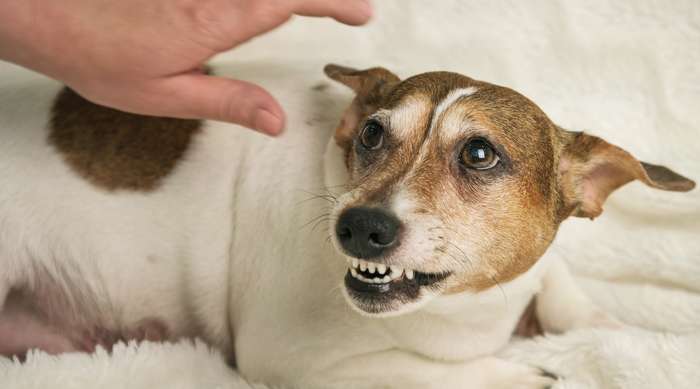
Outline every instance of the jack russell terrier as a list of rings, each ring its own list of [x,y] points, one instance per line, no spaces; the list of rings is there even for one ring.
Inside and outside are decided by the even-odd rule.
[[[199,336],[234,359],[238,372],[250,382],[304,388],[545,388],[557,380],[551,373],[496,357],[519,325],[555,333],[586,326],[619,324],[582,295],[563,263],[539,260],[556,235],[559,224],[570,216],[596,218],[610,192],[635,179],[661,190],[689,191],[694,182],[664,167],[639,161],[627,152],[596,137],[559,128],[536,105],[513,90],[448,72],[425,73],[403,80],[381,67],[360,71],[330,64],[325,74],[355,91],[355,98],[341,116],[326,83],[310,89],[283,74],[271,73],[273,89],[290,110],[290,132],[277,141],[222,123],[148,117],[121,112],[90,103],[71,90],[45,81],[7,83],[0,90],[0,355],[20,356],[35,347],[54,354],[108,348],[118,341],[164,341]],[[342,116],[333,136],[326,130]],[[521,325],[528,316],[537,323]]]

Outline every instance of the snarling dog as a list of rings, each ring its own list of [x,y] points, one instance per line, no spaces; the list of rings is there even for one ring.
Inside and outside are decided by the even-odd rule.
[[[596,218],[610,192],[635,179],[662,190],[688,191],[695,183],[663,167],[641,162],[623,150],[596,137],[559,128],[530,100],[509,89],[448,72],[425,73],[403,80],[381,67],[360,71],[329,64],[326,74],[353,89],[356,95],[331,137],[323,130],[336,108],[324,98],[315,97],[319,114],[291,111],[291,129],[285,139],[274,141],[218,123],[142,117],[91,104],[67,88],[3,87],[0,97],[0,307],[0,354],[18,356],[35,347],[54,353],[110,348],[118,340],[164,341],[198,336],[235,359],[237,371],[250,381],[272,385],[317,388],[542,388],[555,381],[550,373],[493,356],[508,342],[525,312],[533,313],[544,332],[559,332],[592,325],[620,325],[581,294],[563,263],[539,259],[555,237],[558,225],[570,216]],[[299,83],[282,76],[277,82],[283,101],[309,103],[294,87]],[[310,93],[324,94],[323,86]]]

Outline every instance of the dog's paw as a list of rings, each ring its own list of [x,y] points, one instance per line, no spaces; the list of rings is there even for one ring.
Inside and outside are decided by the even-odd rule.
[[[508,369],[503,369],[493,382],[488,385],[489,389],[493,388],[502,389],[547,389],[552,387],[557,382],[558,377],[552,373],[540,368],[534,367],[527,365],[517,364],[513,363]]]

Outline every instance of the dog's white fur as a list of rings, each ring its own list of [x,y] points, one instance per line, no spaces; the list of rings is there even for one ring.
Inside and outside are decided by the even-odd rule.
[[[338,386],[410,388],[538,388],[550,382],[538,369],[490,356],[506,344],[515,322],[534,294],[539,293],[538,313],[546,328],[561,331],[596,322],[602,314],[579,292],[562,263],[541,261],[515,280],[483,292],[436,297],[418,311],[392,318],[369,318],[355,313],[343,298],[340,285],[347,267],[344,259],[326,240],[326,228],[301,227],[325,211],[323,202],[306,199],[344,182],[345,170],[339,148],[328,140],[349,96],[341,100],[333,88],[333,101],[310,89],[311,83],[287,80],[283,72],[256,70],[255,75],[263,74],[290,112],[288,134],[276,141],[226,124],[208,122],[175,170],[157,191],[146,193],[123,191],[107,192],[93,186],[71,171],[45,139],[49,108],[59,85],[42,79],[0,86],[0,281],[0,302],[11,287],[41,283],[48,273],[56,282],[56,293],[93,296],[90,304],[75,302],[96,318],[113,325],[129,325],[154,315],[165,322],[175,336],[198,336],[226,351],[234,351],[239,372],[248,380],[274,385],[327,388]],[[314,108],[294,106],[315,101]]]

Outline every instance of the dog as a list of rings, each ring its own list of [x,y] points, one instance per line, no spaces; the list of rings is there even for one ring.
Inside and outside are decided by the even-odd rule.
[[[221,123],[139,116],[92,104],[69,89],[48,81],[22,82],[0,88],[0,324],[0,355],[19,356],[36,347],[50,353],[87,352],[122,341],[163,341],[198,337],[223,351],[246,380],[267,385],[315,388],[545,388],[556,382],[555,374],[494,356],[521,326],[556,333],[589,326],[621,326],[620,322],[597,307],[579,290],[564,263],[540,259],[567,217],[597,218],[608,195],[633,179],[661,190],[689,191],[695,183],[665,167],[637,161],[631,154],[594,136],[557,127],[533,102],[513,90],[448,72],[430,72],[403,79],[383,68],[359,70],[328,64],[325,74],[355,92],[351,103],[340,109],[344,96],[334,95],[324,83],[309,89],[280,71],[267,74],[290,111],[290,131],[277,141]]]

